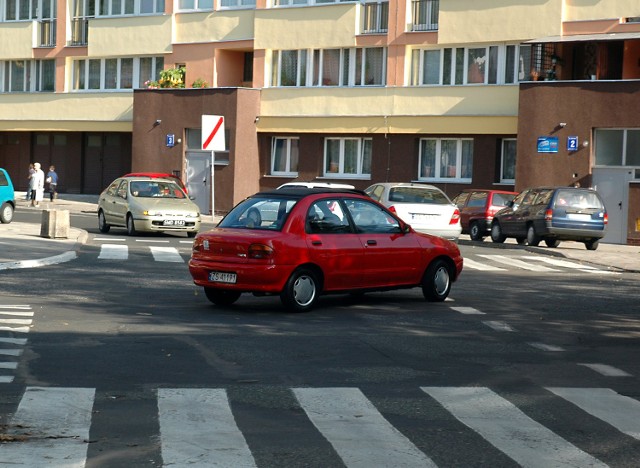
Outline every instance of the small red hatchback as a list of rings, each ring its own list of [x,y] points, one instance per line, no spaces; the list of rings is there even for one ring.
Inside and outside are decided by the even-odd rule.
[[[475,241],[482,241],[484,237],[490,234],[491,225],[494,215],[499,211],[507,206],[515,197],[518,193],[508,191],[484,189],[465,189],[453,199],[453,203],[457,205],[460,211],[460,218],[463,234],[469,234],[471,239]]]
[[[197,234],[188,266],[195,284],[203,287],[208,300],[218,305],[231,305],[245,292],[257,295],[279,295],[284,306],[289,310],[299,312],[311,309],[321,294],[359,292],[404,288],[421,287],[425,298],[430,301],[444,301],[449,294],[452,284],[462,271],[463,260],[456,244],[443,238],[417,232],[384,207],[359,191],[349,190],[296,188],[255,194],[235,206],[213,230]]]

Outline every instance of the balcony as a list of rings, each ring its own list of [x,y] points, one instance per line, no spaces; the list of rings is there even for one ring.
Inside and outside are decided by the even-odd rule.
[[[362,34],[376,34],[387,33],[388,29],[388,17],[389,5],[388,1],[383,1],[379,2],[373,2],[365,3],[362,8]]]
[[[56,19],[49,19],[47,20],[42,20],[37,22],[38,39],[37,43],[37,47],[55,47],[56,43],[56,29],[57,24]]]
[[[86,46],[88,42],[89,18],[75,18],[71,20],[71,38],[67,45],[72,46]]]
[[[409,31],[438,31],[439,4],[439,0],[412,0],[411,4],[412,12],[412,21],[408,26]]]

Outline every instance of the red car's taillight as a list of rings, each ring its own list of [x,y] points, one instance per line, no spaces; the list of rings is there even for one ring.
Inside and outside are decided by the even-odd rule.
[[[248,251],[248,257],[254,259],[263,259],[271,257],[274,253],[273,248],[263,244],[250,244]]]
[[[553,217],[553,210],[551,209],[547,209],[545,212],[545,221],[551,221]]]
[[[451,225],[458,224],[460,221],[460,213],[459,209],[456,208],[454,211],[449,223]]]

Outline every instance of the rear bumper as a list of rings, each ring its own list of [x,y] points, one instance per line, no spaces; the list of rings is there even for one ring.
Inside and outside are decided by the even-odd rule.
[[[248,263],[244,264],[239,263],[233,264],[200,260],[192,258],[188,264],[190,273],[196,285],[204,287],[213,287],[244,292],[279,293],[283,290],[285,284],[295,267],[294,265],[289,266]],[[209,281],[209,274],[211,271],[233,273],[237,274],[237,280],[234,284],[215,282]]]
[[[604,237],[607,231],[603,230],[583,229],[563,228],[551,226],[546,228],[546,232],[542,235],[545,237],[550,237],[561,240],[569,240],[580,241],[594,239],[600,239]]]
[[[419,228],[414,227],[415,231],[433,235],[454,241],[457,241],[461,234],[462,229],[459,224],[457,227],[445,229],[431,229],[433,228],[426,229],[421,227]]]

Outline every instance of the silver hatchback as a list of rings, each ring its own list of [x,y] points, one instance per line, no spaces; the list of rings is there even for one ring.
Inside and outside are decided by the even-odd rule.
[[[112,226],[124,227],[129,235],[134,235],[137,231],[158,232],[186,232],[189,237],[194,237],[200,229],[201,218],[198,206],[194,203],[176,183],[170,180],[146,177],[121,177],[112,182],[100,195],[98,205],[98,218],[99,230],[104,233],[108,232]]]

